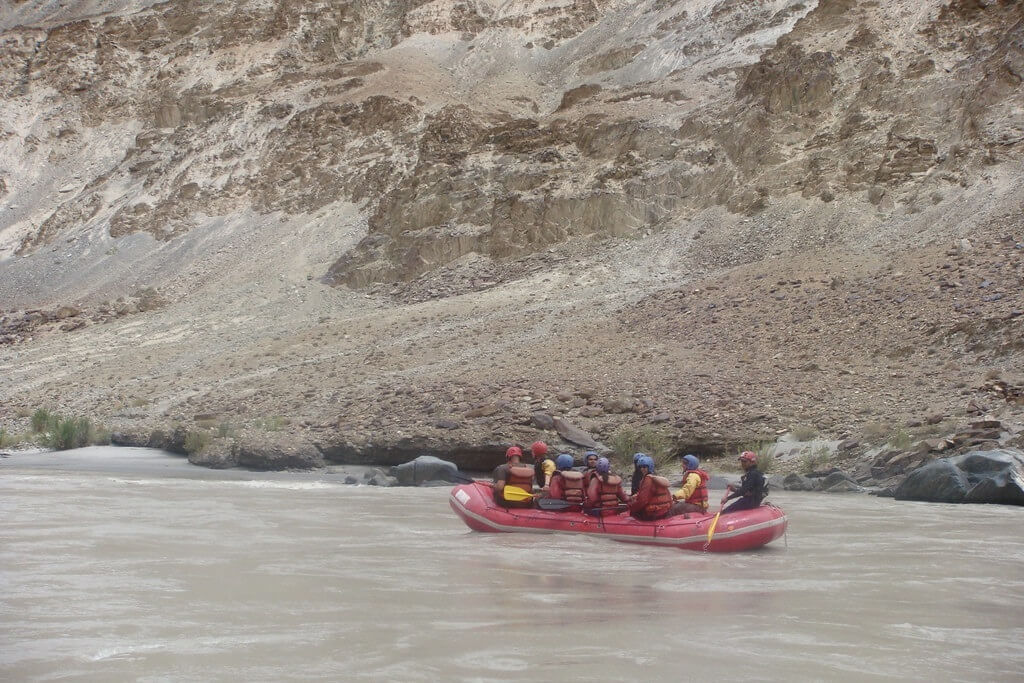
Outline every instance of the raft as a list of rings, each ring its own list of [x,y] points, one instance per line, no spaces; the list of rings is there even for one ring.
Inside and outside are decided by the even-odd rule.
[[[572,511],[552,511],[524,508],[505,509],[495,502],[493,489],[488,483],[477,482],[454,486],[448,501],[456,514],[474,531],[491,532],[568,533],[599,535],[616,541],[672,547],[680,549],[715,552],[733,552],[759,548],[781,537],[787,529],[787,517],[781,509],[771,504],[765,504],[755,509],[730,513],[720,516],[711,544],[707,545],[707,534],[716,514],[689,513],[689,518],[679,515],[655,521],[638,520],[626,513],[600,517]]]

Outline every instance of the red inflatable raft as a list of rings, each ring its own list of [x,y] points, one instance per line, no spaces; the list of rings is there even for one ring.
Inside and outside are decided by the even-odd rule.
[[[637,520],[627,514],[598,517],[578,512],[531,509],[506,509],[496,504],[490,485],[478,482],[454,487],[448,500],[456,513],[470,528],[479,531],[492,532],[577,533],[601,535],[617,541],[666,546],[690,550],[722,552],[741,551],[760,547],[782,536],[786,530],[787,518],[780,508],[767,504],[755,509],[736,512],[720,516],[711,544],[705,549],[708,529],[716,515],[690,513],[689,518],[679,515],[656,521]]]

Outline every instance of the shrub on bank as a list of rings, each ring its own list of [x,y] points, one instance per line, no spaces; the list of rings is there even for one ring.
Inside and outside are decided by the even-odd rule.
[[[87,417],[65,417],[51,412],[44,408],[39,408],[32,415],[32,431],[41,444],[57,450],[64,450],[92,445],[108,444],[110,440],[110,432],[101,426],[93,424]]]
[[[632,457],[634,453],[643,452],[652,457],[655,463],[656,470],[666,466],[671,460],[675,450],[674,444],[670,436],[662,430],[650,426],[639,427],[623,426],[612,435],[608,442],[614,453],[611,457],[616,468],[621,471],[631,472],[633,468]]]

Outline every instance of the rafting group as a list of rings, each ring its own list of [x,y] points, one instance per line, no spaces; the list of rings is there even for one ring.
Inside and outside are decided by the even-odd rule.
[[[684,469],[681,488],[673,493],[668,478],[656,475],[654,459],[642,452],[633,455],[634,469],[629,496],[624,490],[622,477],[612,473],[610,460],[591,450],[584,454],[584,466],[576,469],[572,454],[562,453],[552,460],[548,455],[548,444],[537,440],[529,449],[534,464],[524,463],[524,452],[520,446],[510,446],[506,452],[506,463],[498,466],[492,475],[495,501],[504,508],[537,508],[554,511],[575,511],[600,516],[628,513],[637,520],[653,520],[692,513],[707,514],[709,505],[707,484],[709,476],[700,466],[698,458],[690,453],[682,458]],[[757,455],[746,450],[738,458],[744,473],[739,486],[728,485],[722,505],[731,499],[736,499],[723,513],[759,507],[767,494],[767,482],[757,466]]]

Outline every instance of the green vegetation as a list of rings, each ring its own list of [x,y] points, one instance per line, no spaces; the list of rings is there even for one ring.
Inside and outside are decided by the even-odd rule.
[[[62,450],[109,443],[110,437],[109,431],[102,426],[93,424],[87,417],[63,416],[40,407],[32,414],[31,421],[32,435],[20,441],[35,440],[44,445],[57,450]]]
[[[758,467],[763,473],[768,474],[774,469],[775,459],[769,454],[776,441],[769,439],[762,439],[741,444],[736,447],[735,454],[721,462],[720,469],[726,472],[740,472],[742,469],[738,462],[739,455],[745,451],[751,451],[757,454],[757,459]]]
[[[230,437],[232,438],[236,436],[236,431],[232,423],[228,421],[221,421],[218,426],[217,434],[219,438],[226,438]]]
[[[281,416],[270,416],[272,417],[260,418],[254,421],[254,426],[269,431],[279,431],[279,430],[291,423],[289,419]]]
[[[32,414],[31,423],[33,433],[42,433],[47,431],[57,418],[57,416],[50,413],[46,408],[39,408]]]
[[[892,427],[889,423],[883,422],[869,422],[864,425],[862,432],[865,441],[876,444],[880,443],[884,443],[888,436],[892,431]]]
[[[185,451],[190,455],[198,452],[208,445],[211,440],[210,432],[202,430],[189,430],[186,434],[184,442]]]
[[[825,466],[830,459],[831,453],[827,446],[820,446],[814,449],[806,449],[801,455],[801,473],[808,474],[818,470]]]
[[[9,432],[4,428],[0,427],[0,448],[5,448],[22,442],[24,439],[22,435],[16,435]]]
[[[910,447],[913,440],[913,437],[905,430],[901,428],[893,431],[888,440],[888,442],[892,448],[899,450],[904,450]]]
[[[790,430],[793,437],[802,442],[814,439],[819,433],[816,427],[809,425],[799,425]]]
[[[668,464],[674,452],[674,443],[669,435],[665,432],[656,428],[647,426],[636,428],[629,426],[622,426],[607,440],[614,453],[611,457],[614,465],[620,471],[633,471],[632,455],[638,452],[646,453],[654,459],[656,470]]]

